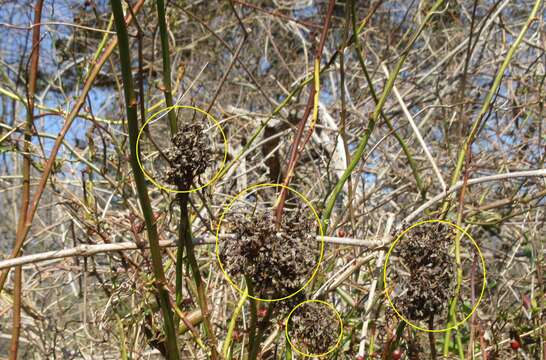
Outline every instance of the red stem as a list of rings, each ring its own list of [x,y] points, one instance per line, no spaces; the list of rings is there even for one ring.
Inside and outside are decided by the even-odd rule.
[[[285,174],[284,186],[288,186],[292,178],[296,164],[300,157],[302,152],[312,133],[313,129],[310,129],[310,132],[303,143],[300,151],[300,145],[308,118],[314,106],[315,90],[315,82],[310,82],[310,92],[305,110],[302,118],[298,126],[296,136],[291,146],[290,159]],[[328,31],[330,27],[330,21],[334,10],[335,0],[329,0],[327,12],[318,48],[316,49],[315,60],[320,65],[320,60],[322,56],[324,46]],[[287,194],[287,189],[283,187],[280,194],[280,202],[276,209],[276,218],[278,225],[281,221]]]
[[[24,225],[26,222],[30,196],[30,170],[31,166],[30,151],[30,145],[32,137],[34,110],[34,100],[38,71],[40,43],[40,27],[43,4],[43,0],[37,0],[34,10],[34,24],[32,38],[32,49],[30,57],[30,69],[27,84],[27,118],[24,137],[24,152],[22,173],[23,177],[22,196],[19,216],[16,233],[16,238],[20,237],[24,229]],[[22,281],[22,266],[15,267],[13,302],[13,316],[12,335],[10,345],[10,360],[17,360],[21,323],[21,313]]]

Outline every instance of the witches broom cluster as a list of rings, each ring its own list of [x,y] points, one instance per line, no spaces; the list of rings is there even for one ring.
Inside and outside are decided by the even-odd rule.
[[[450,249],[457,234],[453,228],[443,222],[429,222],[413,228],[402,237],[397,245],[394,255],[398,258],[402,266],[393,276],[397,294],[393,300],[395,306],[401,314],[411,320],[426,320],[435,315],[441,315],[454,294],[455,268],[455,261],[450,253]]]
[[[162,175],[162,180],[168,183],[176,186],[183,190],[187,190],[195,179],[204,173],[207,167],[212,162],[210,145],[202,124],[198,122],[193,122],[189,123],[185,122],[179,126],[178,130],[173,136],[171,140],[171,145],[164,154],[169,164]]]
[[[298,208],[286,210],[279,224],[270,209],[256,209],[252,215],[235,214],[231,222],[232,236],[222,241],[219,248],[219,256],[226,272],[233,279],[244,280],[253,296],[262,299],[277,299],[291,297],[280,303],[277,309],[279,316],[306,299],[306,295],[302,292],[292,296],[306,285],[316,268],[320,252],[320,244],[316,241],[317,225],[316,219],[304,215],[305,209]],[[162,181],[175,186],[179,190],[188,190],[196,179],[204,173],[212,161],[210,144],[201,123],[193,122],[179,122],[178,131],[172,136],[170,145],[162,155],[167,164],[159,175]],[[337,333],[335,329],[339,324],[333,313],[322,306],[312,303],[307,306],[298,308],[292,319],[295,324],[294,338],[303,349],[316,354],[325,352],[335,344]],[[329,331],[327,327],[332,327],[334,331]]]
[[[263,210],[258,210],[250,217],[239,214],[234,215],[233,226],[234,236],[221,242],[219,251],[220,259],[226,271],[232,279],[240,279],[243,275],[251,284],[253,296],[263,299],[272,299],[285,297],[299,290],[307,282],[316,266],[319,247],[315,238],[317,222],[304,216],[301,211],[286,211],[280,224],[277,224],[271,212]]]
[[[270,210],[256,209],[249,217],[237,212],[231,220],[233,236],[222,241],[219,246],[219,257],[224,269],[231,279],[239,281],[244,277],[249,289],[253,296],[260,299],[282,299],[275,308],[278,316],[282,317],[298,304],[306,300],[305,291],[298,292],[308,282],[317,266],[321,246],[316,240],[317,221],[303,215],[304,209],[285,211],[280,224]],[[301,306],[297,307],[289,321],[290,332],[296,348],[300,351],[310,354],[322,354],[335,347],[340,325],[334,311],[319,303],[307,302]]]
[[[335,313],[327,306],[318,302],[308,302],[296,308],[290,319],[289,327],[291,335],[291,340],[297,349],[301,352],[308,354],[324,354],[330,351],[337,341],[340,331],[340,325]]]

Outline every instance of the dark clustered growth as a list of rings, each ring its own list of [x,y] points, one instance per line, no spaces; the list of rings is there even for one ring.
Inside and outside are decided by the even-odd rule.
[[[210,144],[206,135],[202,124],[195,122],[182,124],[171,140],[171,145],[165,153],[169,165],[163,175],[163,180],[182,189],[188,189],[195,179],[195,178],[204,173],[211,160],[211,153]]]
[[[395,254],[408,276],[400,271],[396,273],[394,281],[399,295],[394,298],[394,303],[396,307],[403,315],[411,320],[422,320],[429,319],[435,315],[440,315],[447,307],[449,300],[454,296],[455,262],[449,251],[457,233],[446,223],[432,222],[417,226],[408,231],[399,241],[395,249]]]
[[[288,326],[289,335],[292,343],[298,351],[307,354],[319,355],[324,354],[331,350],[336,345],[340,332],[340,324],[338,319],[333,310],[324,304],[316,302],[307,302],[296,309],[290,318]]]
[[[287,296],[299,290],[308,280],[312,274],[317,264],[319,252],[319,243],[314,239],[317,225],[315,221],[302,216],[300,211],[284,213],[281,224],[277,224],[271,212],[257,210],[252,216],[245,216],[238,214],[234,215],[233,226],[234,236],[221,242],[219,255],[224,268],[231,278],[238,282],[243,275],[251,286],[251,293],[260,298],[278,298]]]

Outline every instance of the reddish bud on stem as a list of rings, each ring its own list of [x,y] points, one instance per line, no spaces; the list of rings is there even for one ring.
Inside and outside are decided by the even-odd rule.
[[[511,350],[517,351],[521,346],[520,342],[518,340],[514,339],[510,341],[510,347],[513,349]]]

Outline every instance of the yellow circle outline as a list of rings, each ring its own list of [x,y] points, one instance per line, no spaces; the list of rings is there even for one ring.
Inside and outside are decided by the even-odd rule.
[[[214,183],[219,177],[226,163],[228,151],[228,143],[224,132],[218,120],[212,115],[204,110],[194,106],[182,105],[174,105],[160,110],[151,115],[143,124],[139,131],[136,142],[136,157],[138,165],[146,178],[159,189],[173,193],[191,193],[202,189]],[[162,113],[164,112],[168,112],[175,109],[191,109],[207,116],[219,130],[222,136],[224,144],[224,156],[219,169],[209,182],[199,187],[188,190],[178,190],[169,188],[160,184],[152,178],[153,177],[146,172],[140,160],[139,149],[139,143],[144,129],[150,121],[154,119]]]
[[[383,277],[385,293],[390,306],[398,316],[402,320],[415,329],[427,332],[435,333],[446,332],[455,329],[467,321],[477,309],[483,298],[486,287],[486,269],[485,260],[480,248],[472,236],[459,226],[448,221],[436,219],[431,220],[426,220],[417,222],[400,233],[390,247],[386,256],[383,268]],[[480,294],[475,304],[468,315],[465,318],[451,326],[444,329],[427,329],[414,324],[402,315],[399,312],[394,305],[389,295],[387,283],[387,269],[388,261],[392,251],[402,236],[414,227],[427,223],[432,223],[434,222],[444,223],[453,227],[460,231],[461,233],[469,238],[476,249],[481,261],[483,270],[483,282]]]
[[[292,349],[302,356],[309,357],[321,357],[325,356],[329,354],[339,347],[341,341],[343,337],[343,322],[341,316],[334,306],[331,304],[321,300],[316,300],[310,299],[312,300],[306,300],[300,303],[293,308],[290,312],[286,320],[285,327],[285,335]],[[296,309],[306,303],[310,303],[311,302],[315,302],[320,303],[328,307],[333,310],[339,322],[340,326],[340,333],[337,341],[335,345],[331,349],[324,353],[320,354],[310,354],[304,353],[297,349],[295,345],[291,341],[288,330],[288,326],[290,318]]]
[[[242,295],[244,294],[243,290],[238,287],[226,272],[220,259],[219,250],[219,234],[221,225],[224,218],[236,200],[244,194],[253,190],[261,188],[280,187],[290,191],[299,196],[312,211],[319,225],[319,230],[321,238],[320,253],[319,259],[315,268],[311,276],[303,286],[293,293],[281,298],[269,299],[264,299],[249,295],[246,296],[257,301],[270,302],[285,300],[295,295],[300,292],[306,287],[307,287],[316,275],[323,259],[324,251],[324,234],[321,222],[317,212],[316,211],[309,200],[301,193],[285,185],[272,183],[264,183],[262,184],[256,184],[246,188],[234,196],[232,200],[225,206],[218,223],[216,234],[216,245],[215,250],[218,263],[222,272],[229,283]]]

